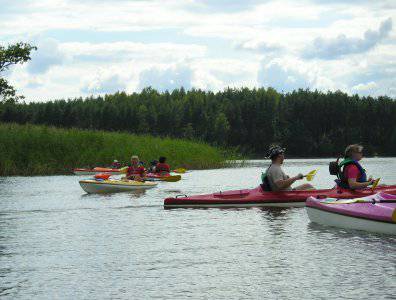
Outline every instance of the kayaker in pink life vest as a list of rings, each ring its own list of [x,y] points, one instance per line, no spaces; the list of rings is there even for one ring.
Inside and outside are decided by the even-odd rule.
[[[342,187],[346,188],[355,189],[365,188],[366,187],[373,184],[375,180],[374,181],[371,177],[367,179],[366,171],[362,167],[359,162],[363,156],[363,146],[357,144],[353,144],[346,147],[344,155],[344,159],[339,165],[339,174],[337,175],[339,179],[337,183]]]
[[[304,178],[303,174],[299,174],[293,177],[289,177],[289,176],[285,174],[281,167],[284,161],[285,157],[284,155],[285,149],[277,145],[274,145],[269,148],[267,155],[267,158],[270,158],[272,162],[268,168],[265,173],[262,174],[262,179],[263,183],[262,186],[265,191],[278,191],[299,190],[303,190],[314,189],[313,185],[307,184],[303,184],[296,187],[292,188],[293,183]]]

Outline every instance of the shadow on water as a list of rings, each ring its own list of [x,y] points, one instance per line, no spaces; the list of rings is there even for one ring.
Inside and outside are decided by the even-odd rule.
[[[291,209],[292,208],[286,208],[268,207],[261,207],[256,210],[260,210],[266,218],[270,221],[277,219],[280,217],[284,217]]]

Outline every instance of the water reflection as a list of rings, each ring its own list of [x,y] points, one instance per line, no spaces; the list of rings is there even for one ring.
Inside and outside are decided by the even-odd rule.
[[[356,238],[360,238],[364,239],[368,242],[381,241],[381,243],[386,241],[395,246],[396,241],[396,237],[389,235],[369,232],[357,230],[328,226],[311,222],[307,226],[308,233],[318,237],[323,234],[327,235],[331,235],[335,238],[343,238],[347,239]]]
[[[90,194],[86,193],[81,195],[81,198],[86,198],[95,199],[93,198],[102,199],[110,199],[116,197],[117,197],[121,194],[125,195],[130,199],[134,199],[142,197],[146,194],[146,190],[142,189],[135,189],[137,190],[126,191],[128,192],[110,193],[106,193]]]

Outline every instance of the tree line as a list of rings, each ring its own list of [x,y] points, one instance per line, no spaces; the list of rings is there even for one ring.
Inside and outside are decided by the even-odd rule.
[[[288,156],[315,157],[335,156],[341,153],[347,144],[360,143],[365,146],[366,155],[396,155],[396,103],[394,99],[385,96],[373,98],[347,94],[339,91],[333,92],[310,91],[301,89],[288,93],[280,93],[271,88],[247,89],[249,88],[233,89],[229,88],[217,93],[194,89],[186,91],[182,88],[171,91],[159,92],[150,87],[144,89],[139,93],[128,94],[121,92],[110,95],[45,102],[25,103],[6,102],[0,103],[0,122],[7,122],[40,124],[68,128],[97,129],[111,131],[123,131],[132,133],[174,137],[205,141],[218,146],[235,148],[242,153],[258,157],[264,157],[268,146],[273,143],[278,143],[286,147]]]

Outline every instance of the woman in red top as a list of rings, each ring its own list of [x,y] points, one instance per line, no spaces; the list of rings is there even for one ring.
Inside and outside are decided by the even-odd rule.
[[[345,159],[342,163],[344,166],[341,176],[343,182],[346,183],[349,188],[353,189],[357,189],[364,188],[368,186],[373,184],[374,180],[371,177],[367,179],[366,172],[360,164],[360,160],[362,159],[363,155],[363,147],[357,144],[353,144],[348,146],[345,151]]]
[[[166,157],[161,157],[159,158],[159,162],[156,166],[155,169],[155,173],[164,174],[169,174],[170,172],[170,167],[166,162]]]
[[[141,165],[139,163],[139,157],[135,155],[131,157],[131,164],[128,168],[126,178],[129,179],[142,181],[144,179],[145,175],[145,168]]]

